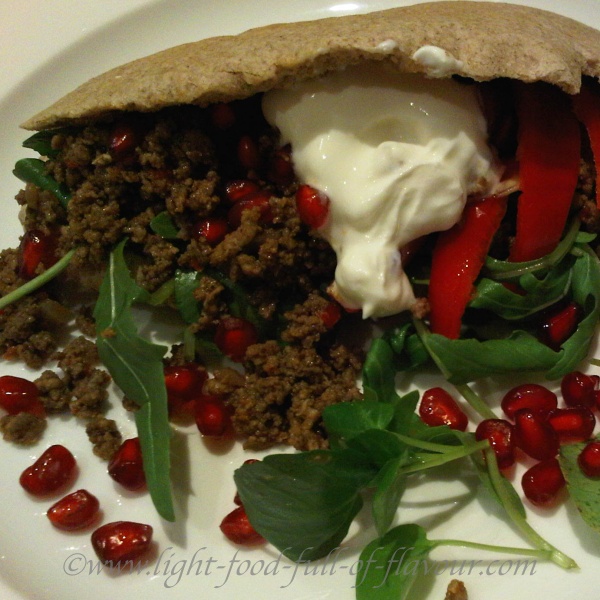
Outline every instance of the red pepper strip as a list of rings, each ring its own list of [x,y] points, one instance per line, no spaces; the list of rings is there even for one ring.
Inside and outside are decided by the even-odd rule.
[[[468,203],[459,222],[449,230],[440,233],[433,250],[429,290],[430,316],[430,327],[432,332],[441,334],[455,340],[460,336],[461,319],[473,292],[473,285],[482,267],[494,236],[506,211],[507,197],[490,196],[485,199]]]
[[[567,96],[556,88],[543,84],[522,84],[517,87],[517,114],[519,123],[517,156],[520,164],[520,181],[521,193],[518,201],[516,235],[510,254],[510,260],[518,262],[536,259],[552,251],[558,243],[563,232],[579,174],[580,148],[580,133],[579,124],[570,108]]]
[[[573,107],[576,115],[586,128],[593,154],[596,171],[596,202],[599,209],[600,207],[600,185],[598,182],[600,170],[600,91],[597,86],[592,89],[592,87],[584,84],[579,94],[573,97]]]

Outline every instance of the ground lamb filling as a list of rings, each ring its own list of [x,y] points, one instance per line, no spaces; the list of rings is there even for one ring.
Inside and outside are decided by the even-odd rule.
[[[36,370],[55,363],[35,381],[47,414],[70,412],[85,423],[95,454],[109,460],[122,441],[116,423],[105,417],[110,378],[99,363],[92,339],[96,334],[91,312],[109,252],[123,239],[128,238],[128,262],[137,284],[173,306],[173,296],[164,292],[179,272],[202,274],[193,292],[197,313],[186,329],[198,342],[194,359],[206,361],[212,375],[204,385],[204,393],[221,396],[231,409],[233,426],[248,448],[265,448],[274,444],[289,444],[301,450],[327,447],[320,416],[327,405],[362,398],[356,382],[362,366],[361,339],[349,344],[343,331],[359,329],[360,314],[340,310],[331,318],[332,301],[325,290],[334,278],[335,256],[330,246],[299,218],[294,197],[299,185],[294,175],[289,148],[279,148],[277,135],[267,124],[260,110],[260,96],[209,108],[176,107],[145,115],[133,114],[116,121],[54,132],[46,172],[69,191],[71,197],[65,209],[56,196],[29,183],[17,196],[25,232],[36,232],[50,239],[57,258],[75,248],[74,257],[65,271],[50,283],[0,312],[0,352],[5,359],[20,360]],[[258,343],[250,346],[236,368],[210,365],[216,328],[225,319],[239,317],[241,296],[244,310],[262,322]],[[587,231],[600,232],[600,216],[594,201],[595,172],[588,148],[584,148],[580,179],[573,205]],[[1,417],[0,429],[6,439],[23,444],[33,443],[44,433],[44,419],[24,413]],[[0,253],[0,295],[4,296],[24,283],[23,264],[23,247]],[[491,141],[501,156],[514,154],[515,126],[513,113],[507,109],[489,123]],[[165,366],[183,365],[190,361],[189,350],[177,343],[165,360]],[[493,246],[505,249],[513,232],[503,231]],[[206,229],[207,221],[225,228],[223,235],[215,237]],[[71,322],[79,333],[65,341],[65,326]],[[420,318],[428,312],[426,300],[417,303]],[[235,201],[240,189],[252,189],[241,200]],[[43,272],[49,264],[37,263],[35,274]],[[124,397],[124,407],[135,411],[135,405]]]
[[[179,271],[205,273],[194,292],[199,315],[187,328],[200,339],[211,340],[221,319],[233,316],[231,286],[242,291],[249,309],[265,325],[257,344],[250,346],[241,368],[214,368],[205,393],[220,394],[232,409],[233,426],[249,448],[263,448],[279,442],[301,449],[325,447],[320,415],[326,405],[361,398],[355,382],[361,367],[360,354],[337,339],[339,327],[323,317],[331,302],[324,290],[333,278],[336,257],[328,245],[298,219],[294,198],[297,187],[288,150],[278,148],[276,136],[262,116],[258,97],[213,108],[177,107],[149,115],[136,115],[121,121],[55,132],[51,140],[53,155],[46,163],[46,172],[72,193],[66,210],[50,192],[29,184],[18,195],[24,229],[52,237],[57,257],[76,247],[76,253],[66,271],[39,291],[6,308],[0,315],[0,351],[5,359],[17,359],[38,370],[54,361],[57,369],[45,370],[36,382],[48,414],[70,411],[85,422],[96,453],[108,459],[120,441],[116,425],[104,418],[109,377],[99,366],[94,344],[82,334],[93,337],[96,331],[90,316],[96,290],[110,252],[121,239],[128,238],[128,261],[137,283],[147,291],[159,293]],[[0,294],[4,295],[23,284],[21,249],[5,250],[1,256]],[[22,423],[22,417],[6,416],[1,425],[4,436],[16,442],[31,443],[41,435],[43,424]],[[235,210],[226,188],[240,182],[258,187],[260,200]],[[216,242],[199,234],[200,224],[208,219],[228,222],[226,237]],[[180,365],[190,360],[180,345],[175,345],[165,365]],[[73,320],[82,333],[63,348],[65,324]],[[167,235],[155,225],[158,214],[176,228],[176,235]],[[343,314],[341,318],[360,320],[360,316]],[[222,110],[231,118],[223,122]],[[46,268],[40,263],[37,274]]]

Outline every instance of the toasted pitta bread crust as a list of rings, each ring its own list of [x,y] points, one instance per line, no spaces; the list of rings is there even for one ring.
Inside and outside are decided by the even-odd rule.
[[[178,46],[126,64],[92,79],[24,123],[23,128],[37,130],[106,118],[116,111],[154,111],[170,105],[185,104],[207,105],[214,102],[239,99],[366,60],[385,60],[408,72],[426,72],[426,68],[410,58],[421,46],[430,45],[441,47],[459,61],[455,73],[481,81],[501,77],[515,78],[526,82],[543,81],[556,85],[571,94],[579,90],[582,74],[600,79],[600,32],[573,20],[542,10],[510,4],[460,1],[434,2],[365,14],[262,27],[234,36],[216,37]]]

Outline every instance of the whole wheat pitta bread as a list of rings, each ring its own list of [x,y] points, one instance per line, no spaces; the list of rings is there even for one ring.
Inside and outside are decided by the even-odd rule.
[[[186,104],[206,105],[214,102],[238,99],[365,60],[385,60],[408,72],[426,72],[426,68],[410,58],[421,46],[430,45],[442,48],[459,61],[454,73],[481,81],[501,77],[515,78],[524,81],[546,81],[574,94],[579,90],[582,74],[600,79],[600,32],[573,20],[543,10],[508,4],[460,0],[423,4],[354,16],[336,17],[307,22],[273,25],[251,30],[236,36],[217,37],[178,46],[124,65],[92,79],[24,123],[25,129],[44,129],[108,117],[116,111],[153,111],[169,105]]]

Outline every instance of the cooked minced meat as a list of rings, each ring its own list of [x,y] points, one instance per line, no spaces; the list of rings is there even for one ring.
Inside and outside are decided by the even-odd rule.
[[[52,332],[48,330],[47,315],[42,309],[43,302],[48,298],[44,292],[39,292],[24,298],[19,302],[5,308],[0,314],[0,352],[5,359],[22,361],[31,368],[36,369],[44,365],[56,349],[58,343]]]
[[[360,366],[358,359],[343,347],[333,347],[329,352],[336,355],[334,361],[329,354],[321,356],[314,347],[280,346],[274,340],[249,347],[245,364],[247,371],[243,384],[228,395],[228,401],[234,410],[233,421],[235,429],[247,438],[246,447],[254,449],[264,448],[279,443],[286,443],[303,450],[326,447],[321,421],[321,414],[326,406],[343,401],[357,400],[361,397],[356,387],[356,380]]]
[[[592,161],[586,161],[582,160],[581,165],[577,188],[575,194],[573,204],[578,213],[584,227],[591,232],[600,233],[600,210],[596,204],[595,191],[595,170]]]
[[[4,440],[20,445],[33,445],[39,441],[46,427],[46,419],[37,416],[26,412],[22,412],[14,415],[5,415],[0,418],[0,432],[2,433]]]
[[[53,356],[57,361],[57,366],[61,369],[72,379],[78,379],[87,375],[91,372],[93,368],[99,361],[98,352],[95,343],[83,336],[79,336],[68,343],[63,350],[58,352]]]
[[[64,376],[47,370],[36,382],[49,413],[67,410],[96,422],[105,405],[108,376],[96,368],[97,351],[88,338],[81,336],[56,353],[59,341],[51,327],[43,327],[38,304],[62,288],[61,279],[72,282],[79,273],[99,273],[113,245],[128,236],[132,271],[139,286],[151,292],[169,284],[178,270],[201,273],[192,295],[198,310],[189,330],[209,341],[222,317],[251,315],[260,332],[260,342],[246,364],[248,375],[237,374],[237,386],[215,377],[207,387],[216,388],[235,409],[233,421],[252,446],[284,441],[299,447],[323,447],[319,418],[324,405],[360,396],[354,382],[361,362],[347,350],[344,366],[333,367],[329,354],[339,352],[336,337],[319,315],[330,302],[321,291],[332,279],[336,260],[330,247],[299,221],[294,198],[296,187],[288,157],[276,147],[276,136],[265,122],[255,99],[234,104],[238,115],[237,130],[220,131],[211,124],[209,111],[191,107],[167,110],[122,121],[57,132],[52,139],[52,156],[46,165],[48,174],[72,193],[66,211],[53,195],[28,184],[18,195],[26,228],[57,236],[58,255],[76,247],[76,253],[65,275],[43,292],[17,303],[0,317],[5,321],[0,346],[6,356],[24,358],[31,366],[40,366],[53,357]],[[247,402],[259,389],[259,354],[275,344],[280,372],[271,372],[270,386],[275,379],[291,387],[284,401],[288,408],[269,435],[268,424],[256,425],[267,417],[264,407]],[[227,183],[240,180],[248,182],[268,198],[268,217],[261,206],[251,206],[232,219]],[[213,244],[198,233],[198,223],[205,218],[224,218],[231,223],[226,237]],[[19,250],[7,251],[2,263],[7,275],[3,294],[24,283],[17,275]],[[241,133],[255,139],[260,164],[246,165],[235,149]],[[178,234],[165,236],[153,221],[166,215]],[[175,348],[168,364],[189,362],[189,353]],[[89,319],[77,318],[88,336],[94,332]],[[228,396],[241,393],[240,386],[247,389],[246,400]],[[276,157],[283,160],[276,169],[273,162]],[[90,277],[84,285],[96,285]]]
[[[51,414],[65,412],[69,410],[69,406],[72,396],[72,391],[69,385],[67,376],[62,378],[54,371],[50,370],[45,370],[34,382],[39,391],[39,397],[47,413]]]
[[[118,449],[122,442],[122,438],[115,421],[104,417],[95,417],[86,426],[86,432],[93,447],[94,454],[104,460],[109,461]]]
[[[79,379],[76,382],[73,388],[73,399],[69,406],[71,413],[76,416],[82,418],[90,418],[102,415],[106,408],[105,404],[108,398],[108,391],[107,389],[111,379],[108,373],[102,369],[94,368]]]
[[[458,580],[451,580],[448,586],[446,591],[445,600],[468,600],[468,596],[466,588],[463,582]]]

